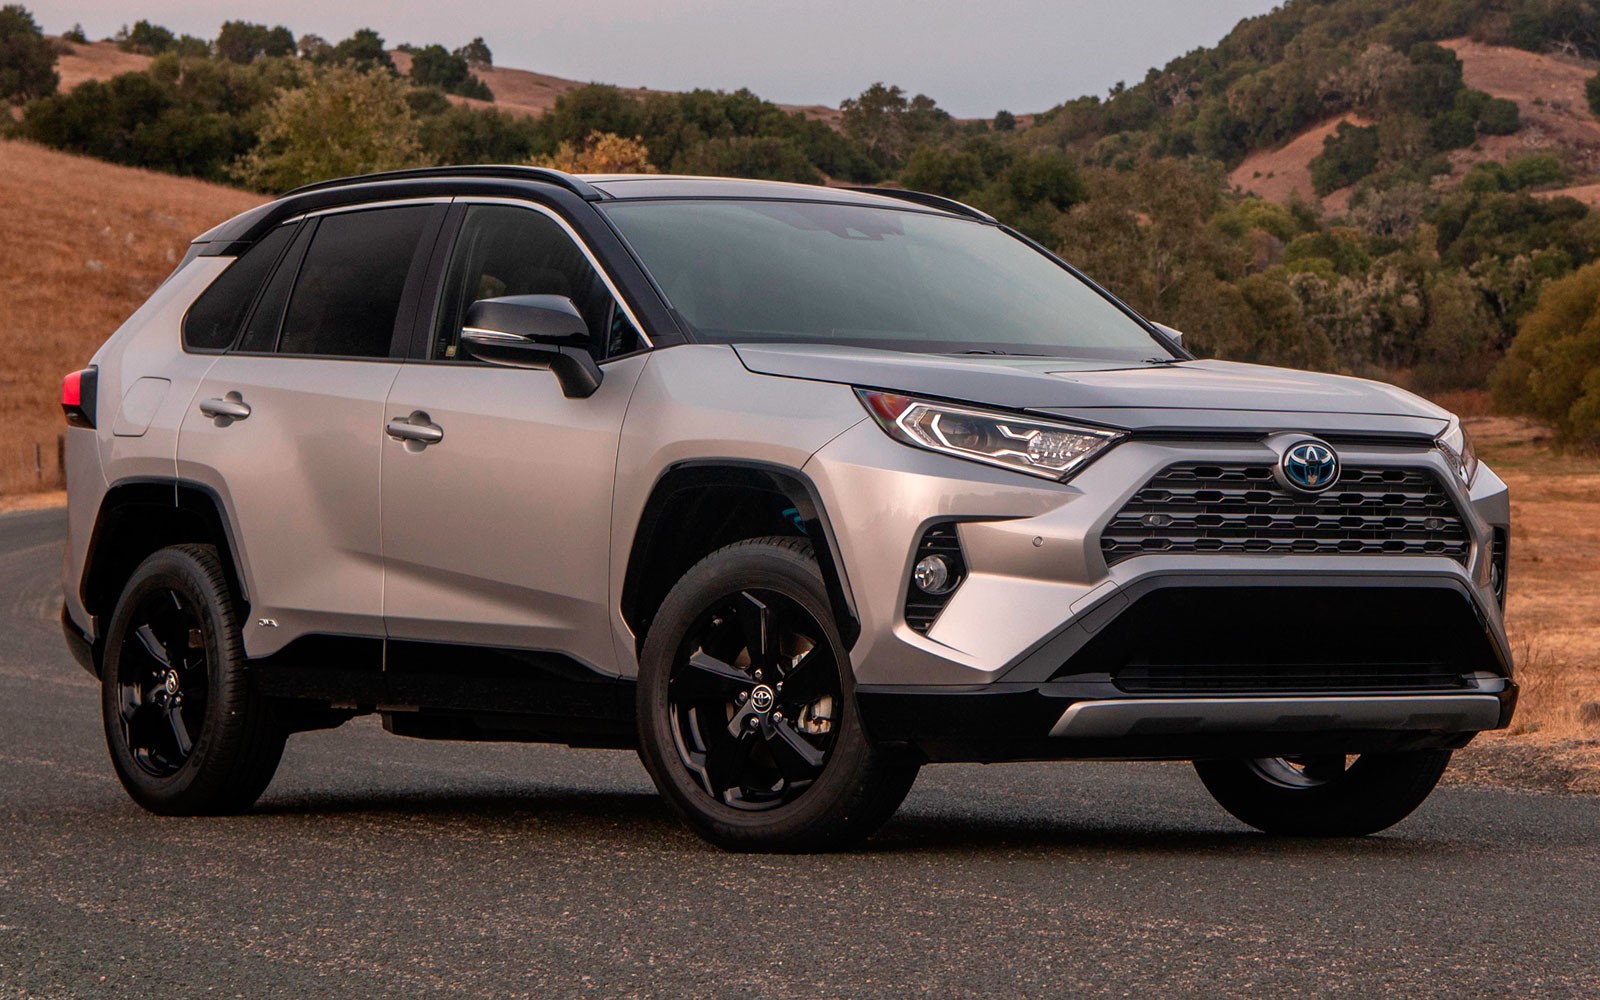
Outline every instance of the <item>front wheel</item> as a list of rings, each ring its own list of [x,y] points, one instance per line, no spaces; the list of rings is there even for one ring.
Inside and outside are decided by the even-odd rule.
[[[765,538],[736,543],[705,557],[672,589],[653,620],[643,650],[638,691],[640,756],[662,794],[690,827],[710,841],[730,850],[799,852],[836,849],[864,839],[891,816],[913,785],[918,765],[902,753],[869,743],[856,710],[847,656],[831,614],[825,587],[808,543],[798,538]]]
[[[1450,761],[1451,751],[1437,750],[1386,754],[1322,755],[1194,762],[1200,778],[1215,800],[1237,819],[1264,832],[1279,835],[1337,837],[1367,836],[1396,824],[1416,809],[1430,795]]]

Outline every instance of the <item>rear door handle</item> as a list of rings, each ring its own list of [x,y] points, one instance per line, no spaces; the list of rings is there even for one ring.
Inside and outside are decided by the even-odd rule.
[[[445,435],[443,429],[432,423],[426,412],[418,411],[407,417],[392,419],[386,425],[387,434],[397,440],[417,443],[424,446],[440,443]]]
[[[250,406],[242,400],[238,393],[229,393],[225,398],[212,398],[201,401],[199,405],[200,412],[209,417],[231,421],[242,420],[250,416],[252,411]]]

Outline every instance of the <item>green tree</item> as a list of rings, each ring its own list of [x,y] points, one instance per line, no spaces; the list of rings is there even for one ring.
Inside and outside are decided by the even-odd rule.
[[[1497,405],[1509,411],[1530,415],[1551,423],[1564,440],[1600,446],[1600,264],[1592,264],[1546,286],[1535,308],[1525,316],[1505,358],[1493,374],[1491,385]]]
[[[53,45],[44,35],[28,10],[20,5],[0,6],[0,101],[19,103],[46,96],[55,92],[59,83],[59,77],[54,68],[56,53]]]
[[[452,53],[440,45],[433,44],[414,51],[410,75],[413,82],[419,86],[435,87],[448,93],[489,101],[494,99],[488,87],[475,75],[471,73],[468,61],[464,56]]]
[[[420,161],[418,126],[405,99],[405,84],[380,68],[363,72],[340,66],[321,71],[306,87],[284,92],[270,105],[257,147],[239,161],[233,173],[242,182],[262,190],[281,191],[315,181],[415,165]]]
[[[992,124],[994,130],[998,132],[1007,132],[1014,131],[1017,126],[1017,120],[1015,115],[1009,111],[1003,109],[996,112]]]
[[[819,183],[824,179],[801,150],[786,140],[772,136],[733,136],[706,140],[684,150],[673,161],[673,171],[689,174],[738,177],[806,183]]]
[[[227,21],[222,26],[215,42],[216,55],[237,63],[246,64],[262,57],[280,57],[295,55],[298,49],[294,34],[286,27],[280,26],[269,29],[266,25],[240,21]]]
[[[952,150],[937,146],[922,146],[912,152],[900,174],[900,180],[908,188],[954,198],[961,198],[984,183],[986,178],[982,163],[978,156],[970,152]]]
[[[1592,114],[1600,118],[1600,72],[1586,81],[1585,88],[1587,103]]]
[[[177,36],[169,29],[152,23],[147,20],[139,20],[131,29],[124,27],[115,38],[119,47],[126,51],[152,56],[164,53],[174,48],[177,44]]]
[[[68,30],[63,32],[61,37],[65,41],[80,45],[84,44],[88,44],[89,40],[81,24],[76,22]]]
[[[467,61],[469,65],[487,67],[493,65],[493,59],[492,52],[481,36],[473,39],[470,43],[455,50],[453,54]]]
[[[841,102],[841,126],[845,133],[863,144],[868,153],[885,166],[898,166],[914,146],[938,137],[952,120],[930,97],[920,94],[908,99],[901,88],[877,82],[857,96]]]
[[[395,65],[385,48],[383,39],[377,32],[369,28],[357,29],[352,36],[321,52],[317,60],[328,64],[344,66],[363,72],[375,69],[381,69],[395,73]]]

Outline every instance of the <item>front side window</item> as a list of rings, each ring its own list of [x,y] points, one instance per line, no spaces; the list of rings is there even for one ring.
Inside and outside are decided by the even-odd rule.
[[[703,340],[726,343],[777,342],[824,343],[934,353],[973,352],[1138,360],[1173,356],[1143,324],[1069,270],[999,227],[975,220],[906,210],[834,203],[684,200],[617,202],[603,206],[679,313]]]
[[[556,222],[537,211],[505,205],[479,205],[468,207],[451,257],[430,349],[431,360],[457,360],[459,337],[467,309],[479,299],[535,294],[570,297],[590,329],[590,351],[598,361],[640,349],[642,340],[582,251]]]
[[[223,351],[232,345],[259,290],[298,228],[296,224],[285,224],[267,234],[231,263],[194,302],[185,317],[182,328],[183,343],[187,350],[199,352]]]
[[[434,208],[425,204],[335,214],[321,218],[301,264],[284,317],[277,353],[349,357],[389,357],[406,282],[423,233],[429,230]]]

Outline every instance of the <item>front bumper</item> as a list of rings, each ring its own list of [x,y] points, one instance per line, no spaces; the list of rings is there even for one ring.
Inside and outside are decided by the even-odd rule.
[[[1362,752],[1463,745],[1475,732],[1508,725],[1516,696],[1501,609],[1490,578],[1493,531],[1510,523],[1505,485],[1485,467],[1469,492],[1427,444],[1341,444],[1341,456],[1351,467],[1425,467],[1435,470],[1472,536],[1467,559],[1408,554],[1152,554],[1107,565],[1099,544],[1101,532],[1132,495],[1164,468],[1182,462],[1263,462],[1274,455],[1261,440],[1128,439],[1065,484],[1043,482],[898,445],[869,424],[836,438],[806,466],[829,511],[863,631],[851,653],[863,719],[874,739],[918,744],[932,760],[987,760],[1076,757],[1189,758],[1200,756],[1271,756],[1327,750]],[[1305,595],[1287,614],[1305,625],[1305,635],[1363,636],[1364,615],[1332,612],[1338,592],[1366,594],[1367,603],[1417,600],[1414,630],[1390,621],[1346,665],[1381,655],[1386,642],[1458,667],[1459,683],[1446,690],[1261,689],[1150,694],[1128,692],[1096,639],[1157,591],[1176,586],[1201,593]],[[903,601],[916,543],[931,524],[955,522],[969,574],[926,635],[906,626]],[[1208,663],[1263,620],[1223,605],[1214,617],[1183,624],[1211,645]],[[1148,617],[1135,627],[1161,630],[1163,621]],[[1438,616],[1440,594],[1450,613]]]

